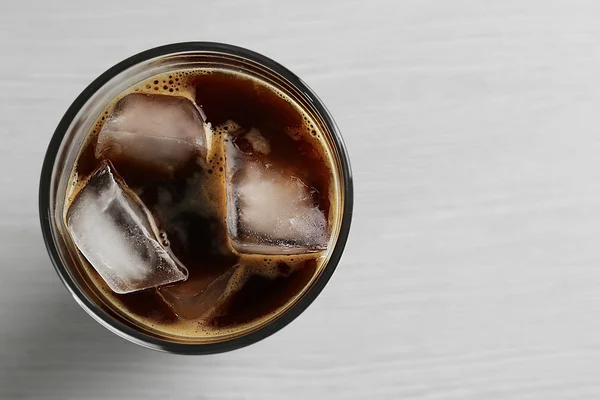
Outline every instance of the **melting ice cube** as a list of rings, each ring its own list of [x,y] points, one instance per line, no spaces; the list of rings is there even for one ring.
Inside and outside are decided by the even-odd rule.
[[[314,189],[308,186],[290,170],[278,168],[268,161],[264,149],[269,148],[263,138],[258,139],[255,131],[250,140],[252,149],[238,147],[235,138],[230,137],[226,144],[227,225],[231,243],[238,252],[245,253],[272,254],[296,254],[313,252],[326,249],[329,237],[329,231],[327,218],[317,204],[313,195]]]
[[[178,316],[185,319],[198,319],[219,304],[225,293],[229,282],[238,267],[232,267],[219,275],[217,274],[208,274],[204,276],[191,277],[187,281],[161,287],[158,290],[160,294]]]
[[[133,292],[186,279],[188,275],[187,269],[180,264],[167,248],[161,246],[157,239],[158,230],[152,216],[138,197],[118,177],[109,162],[104,161],[93,174],[85,186],[78,194],[67,213],[67,226],[76,246],[113,291],[120,294]]]
[[[127,161],[158,172],[169,173],[180,168],[192,158],[199,156],[205,159],[210,131],[209,125],[205,124],[201,115],[201,110],[191,101],[181,96],[134,94],[129,94],[119,101],[105,123],[99,135],[96,150],[96,158],[105,157],[116,163]]]

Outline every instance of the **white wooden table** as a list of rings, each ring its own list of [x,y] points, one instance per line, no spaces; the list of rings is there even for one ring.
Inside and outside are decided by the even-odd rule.
[[[0,13],[0,399],[106,399],[436,399],[600,399],[600,1],[513,0],[264,1],[148,1],[53,1],[26,2],[2,1]],[[241,351],[205,357],[172,356],[140,348],[111,334],[86,315],[64,289],[52,267],[42,242],[37,213],[37,189],[41,162],[51,134],[69,104],[90,81],[112,65],[137,52],[161,44],[192,40],[222,41],[250,48],[278,60],[303,78],[324,99],[344,134],[355,174],[355,217],[347,250],[330,284],[307,312],[277,335]]]

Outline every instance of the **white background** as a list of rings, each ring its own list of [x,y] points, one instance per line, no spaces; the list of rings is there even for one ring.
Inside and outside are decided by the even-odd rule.
[[[361,1],[120,1],[2,1],[0,10],[0,398],[281,399],[599,399],[600,392],[600,1],[375,0]],[[273,58],[297,73],[320,95],[336,119],[347,143],[355,176],[354,220],[347,249],[333,279],[312,306],[287,328],[263,342],[232,353],[200,357],[172,356],[137,347],[105,330],[80,309],[57,278],[42,242],[37,213],[38,178],[46,146],[63,113],[85,86],[106,69],[130,55],[161,44],[192,40],[222,41],[250,48]]]

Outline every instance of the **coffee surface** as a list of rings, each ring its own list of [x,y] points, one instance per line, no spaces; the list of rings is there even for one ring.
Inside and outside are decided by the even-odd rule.
[[[155,170],[128,157],[113,157],[111,161],[121,178],[139,197],[154,217],[163,243],[190,272],[187,281],[122,295],[114,294],[81,254],[79,258],[81,270],[100,293],[106,304],[128,320],[151,331],[193,338],[211,338],[245,332],[276,316],[302,294],[322,269],[327,258],[328,250],[318,249],[289,255],[255,254],[236,251],[230,242],[227,224],[227,143],[232,143],[241,153],[258,149],[257,156],[268,153],[267,165],[277,171],[293,171],[294,178],[308,188],[314,206],[332,225],[334,220],[335,184],[330,151],[317,124],[284,93],[262,81],[239,72],[225,69],[203,69],[199,70],[181,70],[150,78],[124,91],[113,99],[91,129],[81,149],[71,175],[71,189],[67,194],[65,213],[105,155],[98,145],[98,136],[107,120],[121,99],[131,94],[146,95],[180,96],[197,103],[205,120],[208,150],[205,155],[189,159],[175,170],[163,171]]]

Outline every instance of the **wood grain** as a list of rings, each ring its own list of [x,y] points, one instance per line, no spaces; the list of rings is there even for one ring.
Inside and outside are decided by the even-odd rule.
[[[0,152],[2,193],[0,207],[0,398],[89,399],[121,398],[144,399],[369,399],[596,399],[600,397],[600,157],[600,23],[600,1],[518,0],[496,2],[475,0],[335,1],[282,2],[273,0],[210,2],[109,1],[2,2],[0,9]],[[103,329],[81,310],[58,281],[44,248],[37,219],[37,186],[42,159],[53,130],[70,103],[89,82],[112,65],[134,53],[160,44],[190,40],[222,41],[247,47],[272,57],[300,75],[328,105],[345,136],[355,175],[355,218],[348,247],[334,278],[308,311],[280,333],[250,348],[216,356],[184,357],[156,353],[134,346]]]

